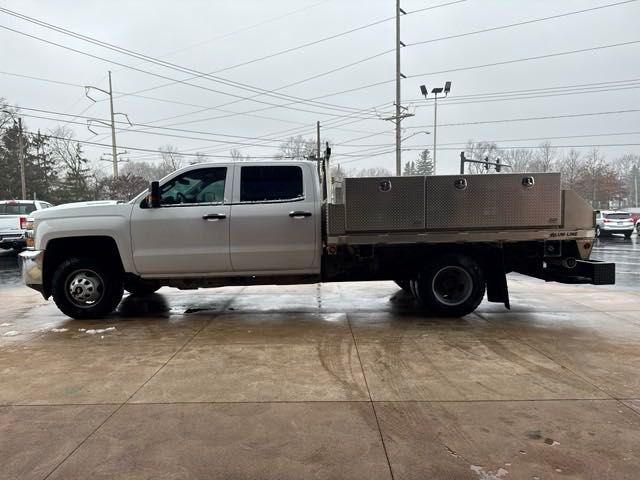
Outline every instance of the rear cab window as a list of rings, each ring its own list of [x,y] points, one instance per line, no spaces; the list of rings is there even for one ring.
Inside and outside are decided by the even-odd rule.
[[[304,199],[303,173],[300,166],[241,166],[240,191],[240,203],[263,203],[299,201]]]
[[[0,215],[27,215],[31,213],[37,209],[34,203],[4,203],[0,205]]]
[[[631,214],[629,213],[619,212],[617,213],[606,213],[604,214],[604,218],[608,219],[621,220],[631,219]]]

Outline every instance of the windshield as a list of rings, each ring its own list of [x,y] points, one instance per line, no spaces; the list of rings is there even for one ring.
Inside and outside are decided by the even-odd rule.
[[[7,203],[3,204],[0,204],[0,215],[26,215],[31,213],[36,210],[35,204],[31,203],[27,204],[23,203]]]

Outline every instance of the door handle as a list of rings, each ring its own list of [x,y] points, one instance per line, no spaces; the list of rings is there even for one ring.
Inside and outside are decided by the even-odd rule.
[[[291,211],[289,214],[290,217],[294,218],[298,218],[311,217],[312,215],[312,213],[311,212],[303,211]]]
[[[209,221],[215,220],[219,220],[227,218],[225,214],[214,213],[216,214],[209,214],[202,216],[202,219]]]

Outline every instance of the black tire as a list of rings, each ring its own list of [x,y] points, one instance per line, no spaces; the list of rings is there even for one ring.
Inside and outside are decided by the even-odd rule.
[[[448,317],[460,317],[473,312],[483,300],[486,287],[484,275],[478,263],[470,257],[462,255],[448,255],[434,261],[418,278],[414,283],[414,288],[418,299],[429,312]]]
[[[632,235],[633,232],[625,232],[624,235],[626,239],[630,239]]]
[[[75,319],[92,319],[105,317],[115,310],[123,295],[123,285],[121,273],[93,258],[72,258],[60,264],[55,270],[52,280],[52,296],[59,309],[68,316]],[[75,283],[76,288],[72,289]]]
[[[133,295],[142,296],[149,295],[157,291],[162,286],[156,283],[150,282],[135,278],[126,278],[124,281],[124,289],[128,292]]]
[[[410,294],[412,294],[410,282],[410,280],[406,280],[404,279],[402,280],[394,280],[395,283],[404,291]]]

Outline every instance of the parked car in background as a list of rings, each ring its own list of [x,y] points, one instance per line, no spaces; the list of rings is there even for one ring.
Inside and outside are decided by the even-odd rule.
[[[634,230],[635,225],[631,213],[624,211],[596,211],[596,236],[600,237],[615,234],[623,234],[626,238],[630,238]]]
[[[26,233],[28,229],[27,220],[30,214],[53,206],[47,202],[35,200],[5,200],[0,202],[0,249],[10,249],[21,250],[26,247]]]

